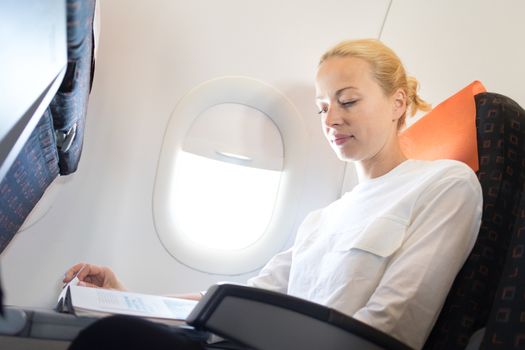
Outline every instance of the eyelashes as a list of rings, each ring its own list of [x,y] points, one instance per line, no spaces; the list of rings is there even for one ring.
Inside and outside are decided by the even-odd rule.
[[[358,100],[350,100],[352,101],[341,102],[337,102],[344,108],[349,108],[353,106],[354,104],[358,102]],[[317,114],[321,115],[327,113],[328,109],[328,106],[323,106],[322,109],[317,112]]]
[[[343,103],[339,103],[344,107],[350,107],[354,105],[357,101],[358,100],[351,100],[353,101],[348,101]]]

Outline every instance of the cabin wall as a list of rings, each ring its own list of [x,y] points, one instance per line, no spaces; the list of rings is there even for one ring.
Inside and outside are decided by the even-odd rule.
[[[43,307],[54,305],[64,270],[79,260],[112,266],[130,290],[161,294],[202,290],[212,283],[223,280],[242,282],[257,272],[234,276],[212,275],[196,271],[181,264],[164,249],[155,231],[152,200],[157,164],[165,128],[176,104],[187,92],[200,83],[219,76],[242,75],[262,80],[283,92],[298,109],[308,130],[307,178],[298,215],[300,219],[310,211],[336,199],[343,188],[350,188],[356,181],[351,165],[346,168],[333,154],[322,135],[313,99],[314,93],[313,79],[319,54],[342,39],[368,37],[380,38],[400,55],[409,72],[420,80],[422,97],[435,104],[474,80],[481,80],[489,91],[504,93],[525,106],[525,91],[517,86],[525,76],[525,48],[522,44],[525,24],[520,17],[525,11],[525,2],[506,0],[495,4],[487,0],[439,1],[402,0],[384,1],[280,1],[248,2],[240,0],[206,1],[116,1],[101,1],[101,30],[94,84],[89,106],[84,151],[78,172],[55,182],[30,218],[30,222],[1,255],[2,279],[8,304]]]

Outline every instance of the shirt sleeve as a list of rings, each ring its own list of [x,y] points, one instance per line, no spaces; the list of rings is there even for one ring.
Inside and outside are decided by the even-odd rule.
[[[294,245],[290,248],[274,256],[259,273],[258,275],[248,280],[247,285],[283,293],[287,293],[288,291],[290,273],[294,252],[298,244],[309,238],[312,232],[316,232],[316,230],[319,225],[322,210],[316,210],[307,215],[307,216],[298,229]]]
[[[442,179],[423,192],[413,208],[413,218],[407,227],[406,239],[400,248],[392,257],[379,284],[365,306],[356,312],[353,317],[395,337],[410,346],[417,349],[422,347],[434,324],[455,278],[473,247],[480,227],[482,208],[482,194],[480,185],[474,173],[470,171]]]
[[[260,272],[258,275],[248,280],[247,283],[249,286],[266,289],[287,294],[288,287],[288,283],[292,258],[293,247],[276,255],[272,258]]]

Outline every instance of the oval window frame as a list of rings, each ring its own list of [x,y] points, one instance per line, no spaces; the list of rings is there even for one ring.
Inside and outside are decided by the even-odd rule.
[[[224,275],[236,275],[250,272],[259,269],[276,253],[284,248],[292,233],[297,218],[304,175],[305,155],[305,148],[307,136],[306,126],[299,112],[288,98],[276,88],[259,80],[241,76],[228,76],[217,78],[204,82],[193,89],[180,100],[171,114],[163,139],[156,175],[153,196],[153,217],[155,229],[163,246],[177,261],[193,269],[208,273]],[[215,105],[223,103],[234,103],[243,104],[259,110],[268,116],[275,124],[282,136],[284,151],[284,161],[273,214],[262,237],[248,247],[237,250],[224,250],[201,247],[184,238],[184,234],[180,234],[174,216],[170,212],[173,189],[173,181],[178,152],[182,147],[183,140],[194,120],[205,110]]]

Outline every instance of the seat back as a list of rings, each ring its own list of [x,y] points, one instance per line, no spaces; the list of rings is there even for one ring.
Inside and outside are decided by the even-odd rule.
[[[509,98],[498,94],[484,92],[475,95],[477,149],[479,165],[477,173],[483,192],[483,213],[480,231],[473,250],[456,278],[434,328],[425,345],[424,349],[464,349],[473,333],[480,328],[487,326],[483,347],[509,349],[519,336],[523,345],[525,338],[522,331],[516,329],[520,322],[523,328],[525,320],[524,297],[525,265],[524,251],[525,235],[525,197],[523,203],[521,197],[525,180],[525,112],[520,106]]]
[[[400,143],[404,153],[408,158],[429,160],[438,159],[452,159],[461,161],[467,164],[475,171],[479,169],[476,128],[476,108],[474,96],[487,90],[479,81],[475,81],[438,105],[418,121],[400,134]]]
[[[93,75],[93,20],[95,12],[95,0],[67,0],[67,48],[68,64],[66,73],[61,85],[28,140],[5,176],[0,182],[0,253],[4,250],[20,228],[31,211],[44,194],[46,189],[58,175],[67,175],[76,172],[82,149],[85,119],[89,94]]]
[[[478,110],[478,138],[483,141],[480,145],[480,160],[483,164],[484,171],[480,173],[480,181],[489,185],[484,197],[486,201],[483,222],[485,226],[483,234],[484,240],[490,242],[485,250],[478,249],[478,253],[486,253],[486,262],[494,265],[486,270],[492,273],[485,280],[489,286],[491,308],[488,317],[485,335],[482,345],[482,349],[525,349],[525,198],[523,194],[525,178],[525,111],[516,102],[505,96],[487,93],[476,96],[476,102]],[[499,282],[494,294],[492,276]]]
[[[5,249],[13,237],[18,231],[33,208],[43,195],[46,189],[59,174],[58,155],[54,139],[54,133],[51,112],[47,109],[21,150],[17,157],[0,183],[0,253]]]

